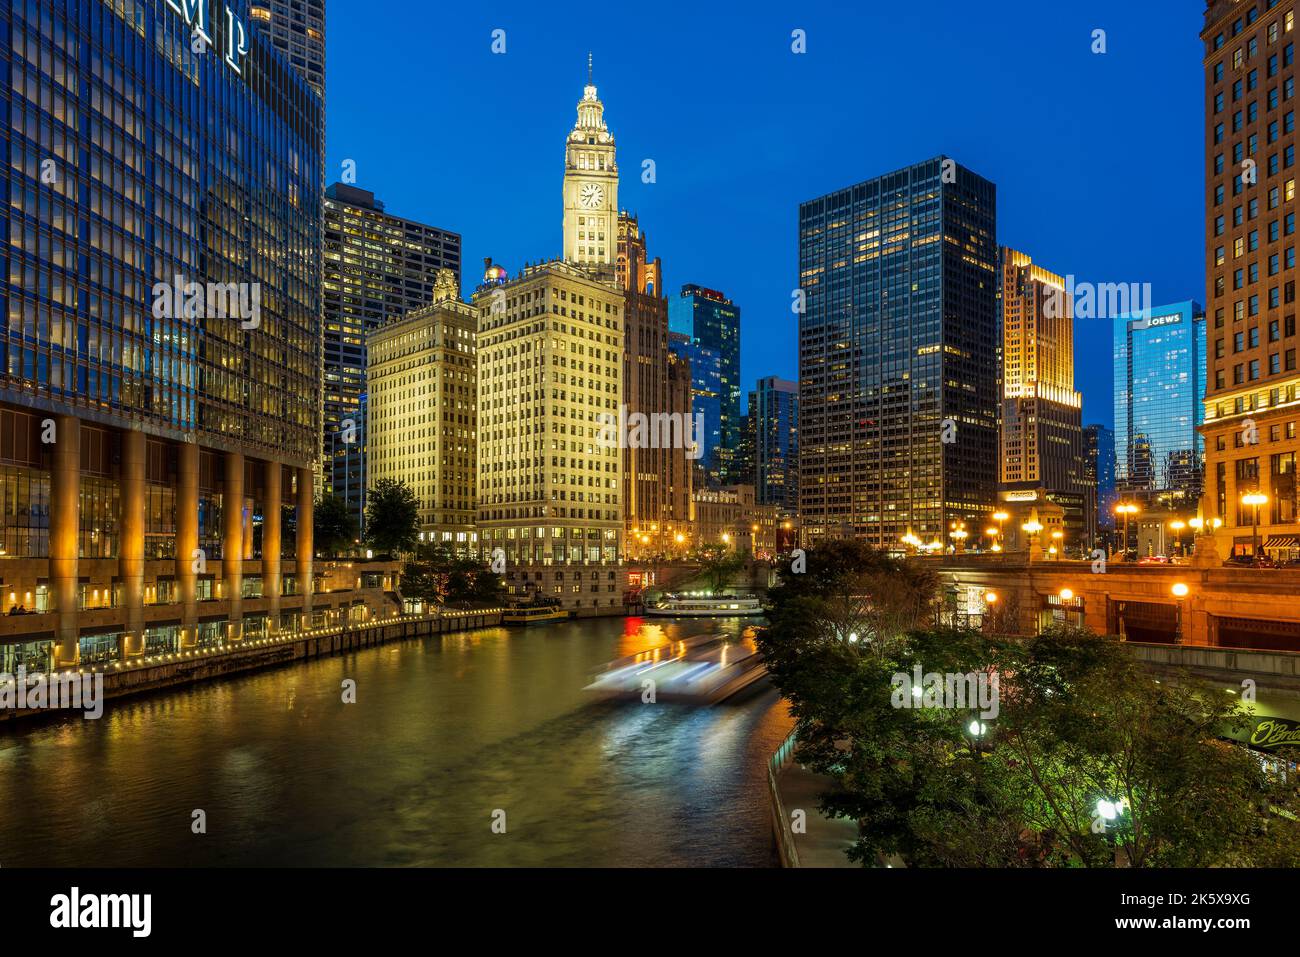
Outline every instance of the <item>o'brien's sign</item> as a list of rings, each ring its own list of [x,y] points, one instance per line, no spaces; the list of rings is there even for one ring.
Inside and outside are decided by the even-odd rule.
[[[194,38],[204,46],[214,46],[209,29],[209,15],[208,0],[166,0],[167,5],[178,14],[192,27]],[[248,52],[248,36],[243,23],[228,5],[224,7],[225,17],[225,62],[237,73],[242,73],[241,60]]]
[[[1249,744],[1259,749],[1272,749],[1280,747],[1300,747],[1300,723],[1281,718],[1274,717],[1256,719],[1256,723],[1250,735]]]

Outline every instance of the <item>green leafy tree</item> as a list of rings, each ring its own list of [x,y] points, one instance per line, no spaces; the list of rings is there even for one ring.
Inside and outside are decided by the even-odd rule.
[[[859,835],[849,857],[867,864],[900,859],[910,866],[1293,866],[1300,862],[1300,812],[1295,787],[1244,749],[1221,739],[1243,717],[1231,698],[1183,677],[1157,684],[1118,641],[1063,627],[1028,640],[932,625],[933,591],[927,600],[924,573],[852,543],[833,543],[808,551],[806,577],[790,573],[770,594],[769,625],[757,639],[774,682],[788,699],[797,720],[799,761],[828,776],[832,783],[822,798],[822,811],[858,821]],[[914,665],[926,674],[998,677],[997,715],[986,717],[977,702],[946,702],[950,707],[906,707],[897,678],[914,675]],[[1099,800],[1121,805],[1109,820],[1099,814]],[[892,607],[888,615],[874,612],[875,595]],[[863,629],[849,641],[848,627]]]
[[[700,566],[700,572],[697,578],[705,581],[710,591],[715,594],[724,593],[732,576],[746,565],[747,554],[732,550],[726,545],[719,543],[701,544],[696,550],[695,557]]]
[[[356,518],[342,498],[331,494],[326,494],[317,500],[313,509],[313,533],[315,550],[322,555],[335,556],[352,546],[358,537],[359,531]]]
[[[419,523],[418,516],[418,501],[412,489],[405,482],[383,479],[368,491],[366,509],[366,540],[376,553],[391,555],[414,551],[418,540]]]
[[[493,573],[488,565],[469,558],[452,554],[449,549],[434,549],[431,555],[406,563],[402,580],[402,597],[419,599],[429,604],[468,606],[496,605],[504,602],[504,583],[500,575]]]

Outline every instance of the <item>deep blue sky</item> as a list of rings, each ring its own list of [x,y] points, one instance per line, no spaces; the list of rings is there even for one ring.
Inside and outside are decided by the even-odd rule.
[[[1047,268],[1093,282],[1151,282],[1156,303],[1204,298],[1202,79],[1199,0],[1096,0],[1075,4],[1044,0],[930,0],[924,3],[611,3],[583,6],[536,3],[423,5],[395,0],[331,0],[327,5],[328,176],[335,180],[345,158],[357,161],[357,185],[374,191],[391,212],[463,233],[465,287],[474,288],[485,255],[510,268],[560,254],[563,148],[585,80],[587,51],[594,54],[596,83],[619,148],[621,206],[639,215],[653,255],[663,257],[668,291],[692,281],[726,291],[742,309],[742,378],[746,390],[763,374],[797,378],[796,322],[788,307],[797,279],[796,219],[799,202],[943,152],[998,184],[999,242],[1026,251]],[[1110,323],[1080,319],[1076,324],[1076,385],[1085,394],[1085,421],[1112,422]],[[807,54],[792,54],[789,34],[797,27],[807,31]],[[1107,30],[1107,54],[1090,52],[1092,30]],[[657,183],[639,181],[644,158],[657,162]],[[506,29],[506,54],[491,53],[491,32]]]

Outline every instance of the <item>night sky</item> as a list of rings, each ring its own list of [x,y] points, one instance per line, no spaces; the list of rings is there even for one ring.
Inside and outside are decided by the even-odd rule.
[[[1077,4],[1032,0],[931,0],[925,3],[613,3],[584,5],[522,4],[414,4],[392,0],[332,0],[328,4],[327,177],[338,180],[344,159],[357,161],[357,186],[374,191],[390,212],[463,233],[465,292],[473,290],[486,255],[510,268],[560,254],[564,139],[573,125],[591,50],[605,118],[618,143],[621,207],[639,215],[653,255],[663,257],[668,293],[691,281],[725,291],[742,309],[742,385],[746,393],[760,375],[797,376],[796,323],[789,306],[797,278],[797,211],[799,202],[944,152],[998,185],[999,243],[1021,249],[1052,271],[1090,282],[1150,282],[1156,304],[1204,297],[1203,82],[1199,34],[1204,6],[1199,0],[1094,0]],[[1107,320],[1076,320],[1076,385],[1085,395],[1084,422],[1112,422],[1111,330]],[[806,30],[807,53],[791,53],[791,30]],[[506,54],[491,53],[492,30],[506,30]],[[1106,30],[1107,53],[1091,53],[1094,29]],[[655,161],[657,183],[641,182],[642,160]]]

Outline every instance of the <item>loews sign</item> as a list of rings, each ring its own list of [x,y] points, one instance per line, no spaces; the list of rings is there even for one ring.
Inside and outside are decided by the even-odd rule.
[[[237,73],[242,74],[242,59],[249,53],[247,32],[242,22],[228,4],[224,9],[225,14],[224,47],[226,64]],[[166,0],[167,5],[184,19],[193,29],[193,36],[196,42],[208,46],[214,46],[209,29],[209,17],[208,0]]]

